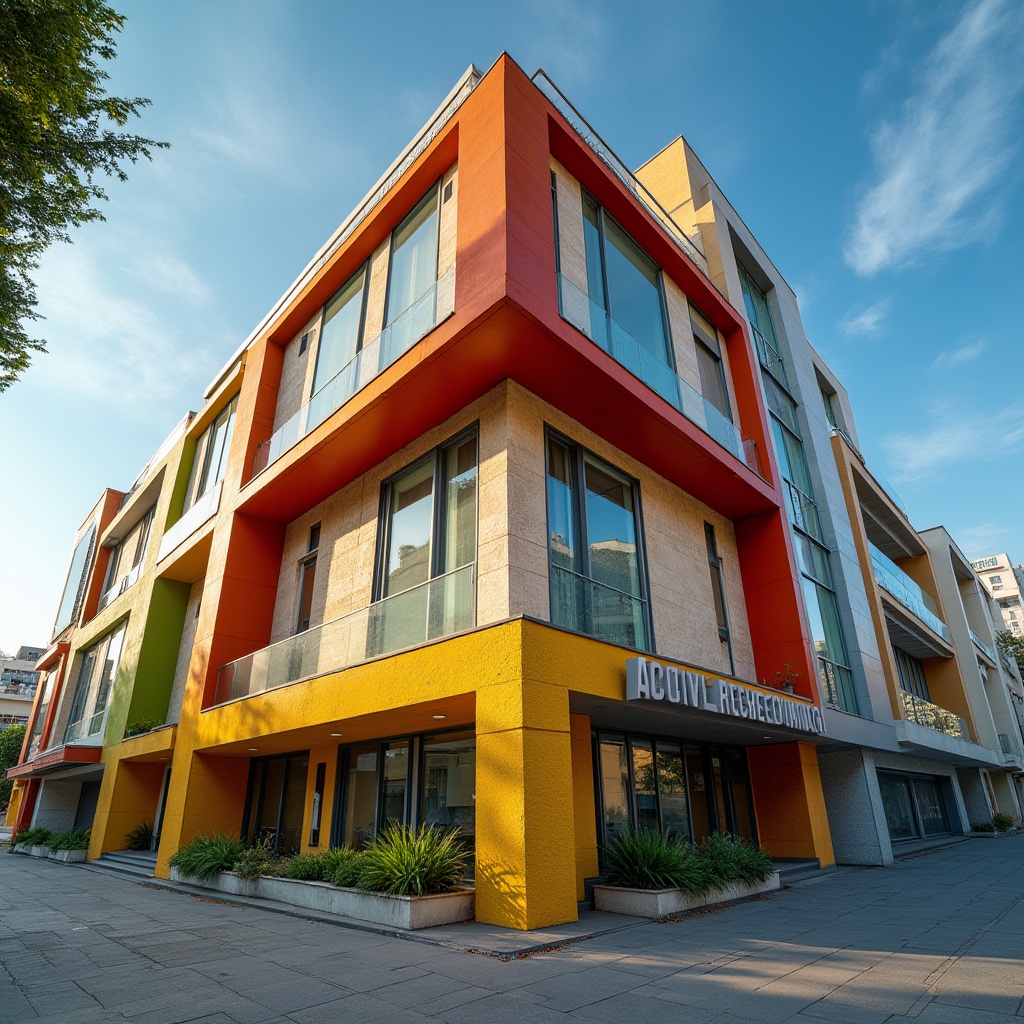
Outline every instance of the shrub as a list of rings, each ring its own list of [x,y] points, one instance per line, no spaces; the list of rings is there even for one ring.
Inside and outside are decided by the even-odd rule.
[[[995,832],[997,828],[994,822],[979,822],[971,825],[971,830],[977,832],[988,833]]]
[[[136,851],[147,851],[151,848],[153,837],[153,827],[145,822],[138,825],[124,837],[125,845],[125,850]]]
[[[208,880],[221,871],[231,870],[244,849],[244,844],[238,839],[222,833],[212,836],[200,836],[178,849],[168,862],[184,874],[202,880]]]
[[[123,736],[124,739],[143,734],[164,725],[165,721],[155,718],[148,718],[134,722],[126,727]]]
[[[36,827],[19,831],[12,841],[16,844],[40,845],[47,845],[54,834],[48,828],[36,826]]]
[[[1001,831],[1005,831],[1014,827],[1014,820],[1010,814],[1003,812],[999,812],[994,815],[992,819],[992,823],[995,828]]]
[[[723,889],[732,882],[757,883],[767,880],[775,869],[768,853],[739,838],[723,832],[715,832],[702,842],[698,848],[697,856],[704,864],[713,888]]]
[[[300,854],[291,859],[287,865],[286,874],[289,878],[312,881],[332,881],[335,870],[348,863],[355,851],[346,847],[336,847],[314,853]]]
[[[652,889],[679,888],[691,893],[706,892],[709,886],[704,867],[693,854],[688,844],[654,831],[630,829],[616,836],[605,848],[606,869],[605,877],[609,884],[632,888]]]
[[[56,833],[51,836],[48,845],[53,850],[88,850],[91,834],[91,830],[87,828],[80,828]]]
[[[269,841],[264,841],[242,850],[234,861],[233,869],[240,877],[251,881],[265,875],[270,876],[279,876],[284,873],[284,866],[276,852],[270,845]]]
[[[365,858],[365,851],[359,851],[349,848],[342,848],[334,852],[345,856],[338,856],[335,861],[335,865],[327,879],[336,886],[343,887],[355,887],[358,883],[363,862]]]
[[[464,871],[466,854],[461,844],[459,829],[449,830],[433,825],[422,825],[415,831],[404,825],[395,824],[387,827],[378,834],[361,859],[357,884],[359,888],[399,895],[423,895],[452,891],[461,879]]]

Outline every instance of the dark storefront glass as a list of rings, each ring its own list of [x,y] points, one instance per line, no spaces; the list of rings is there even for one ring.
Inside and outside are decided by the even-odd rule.
[[[309,761],[308,751],[296,754],[253,760],[250,767],[249,796],[243,830],[246,841],[250,843],[264,843],[284,854],[298,853],[302,845],[302,831]]]

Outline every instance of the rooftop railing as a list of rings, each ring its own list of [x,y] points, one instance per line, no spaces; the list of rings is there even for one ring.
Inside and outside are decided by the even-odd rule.
[[[475,562],[269,646],[223,666],[218,670],[214,706],[343,669],[473,628],[476,623]]]
[[[943,708],[904,690],[899,690],[903,708],[908,719],[920,725],[941,733],[970,742],[971,736],[965,719]]]
[[[410,307],[367,344],[267,440],[258,446],[254,462],[254,475],[272,464],[376,378],[454,311],[454,286],[455,270],[451,269],[412,303]]]
[[[552,81],[543,70],[538,70],[531,79],[578,135],[597,155],[630,192],[661,225],[685,255],[691,259],[706,276],[708,272],[706,257],[695,240],[681,228],[650,191],[636,177]]]
[[[723,413],[673,370],[664,360],[642,344],[611,317],[601,305],[593,301],[586,292],[563,275],[557,274],[561,315],[617,361],[621,365],[664,399],[711,438],[755,472],[763,475],[755,441],[746,437]]]
[[[877,583],[936,633],[948,642],[952,642],[949,627],[939,618],[939,610],[933,598],[928,594],[909,576],[873,544],[869,542],[869,546],[874,574]]]

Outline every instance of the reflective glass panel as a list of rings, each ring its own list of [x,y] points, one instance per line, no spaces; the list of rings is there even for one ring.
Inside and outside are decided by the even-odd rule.
[[[314,395],[354,358],[359,347],[362,312],[363,287],[366,276],[365,267],[361,269],[328,303],[325,309],[321,330],[312,390]]]
[[[406,822],[407,795],[409,764],[409,746],[407,741],[389,743],[385,749],[383,761],[383,786],[382,807],[380,825],[381,829],[391,824],[402,824]]]
[[[725,417],[731,419],[731,415],[721,359],[699,341],[695,345],[701,388],[701,393],[704,399],[709,402]]]
[[[430,575],[430,551],[433,505],[432,496],[434,466],[431,460],[413,468],[391,484],[390,508],[391,516],[387,573],[384,583],[384,596],[399,593],[428,579]]]
[[[476,495],[477,489],[477,440],[472,437],[444,453],[445,466],[446,516],[445,559],[444,572],[450,571],[475,561],[477,541],[476,533],[477,523]]]
[[[925,836],[931,836],[949,832],[949,827],[938,782],[933,779],[914,778],[913,787]]]
[[[649,739],[634,739],[631,744],[633,764],[634,792],[636,803],[636,828],[651,831],[658,831],[659,820],[654,759],[652,743]]]
[[[905,778],[879,774],[878,778],[885,816],[891,839],[895,841],[916,838],[919,834],[911,802],[909,780]]]
[[[603,821],[606,842],[630,828],[628,766],[625,739],[621,737],[602,737],[599,750],[603,805]]]
[[[423,738],[423,758],[424,772],[421,797],[422,819],[426,824],[459,829],[460,841],[468,854],[467,877],[472,877],[474,868],[476,776],[475,771],[476,739],[474,733],[466,732]]]
[[[547,495],[548,523],[551,562],[555,565],[576,571],[576,529],[575,525],[571,453],[556,440],[548,438]]]
[[[610,217],[604,217],[606,239],[606,267],[609,297],[610,316],[645,348],[665,364],[671,365],[667,344],[658,277],[658,268]]]
[[[349,753],[349,767],[346,789],[344,827],[344,844],[362,850],[371,842],[375,833],[377,804],[379,747],[375,745],[353,748]]]
[[[401,225],[394,231],[388,285],[386,326],[395,322],[416,300],[433,286],[437,279],[438,229],[437,188],[428,193]]]
[[[685,770],[680,747],[675,744],[658,741],[656,748],[656,764],[661,820],[661,829],[663,833],[685,840],[690,840],[690,831]]]

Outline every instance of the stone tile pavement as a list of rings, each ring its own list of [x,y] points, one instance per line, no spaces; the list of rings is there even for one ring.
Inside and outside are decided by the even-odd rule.
[[[1024,836],[970,841],[906,859],[889,869],[844,869],[759,899],[667,923],[625,923],[612,932],[585,926],[543,933],[554,949],[509,959],[508,949],[535,944],[538,938],[473,926],[418,934],[414,941],[137,884],[93,871],[0,853],[0,1023],[76,1024],[324,1024],[364,1021],[374,1024],[580,1024],[584,1022],[844,1024],[996,1024],[1024,1019]]]

